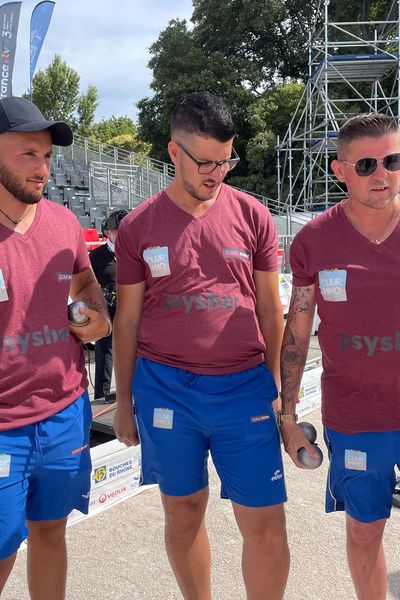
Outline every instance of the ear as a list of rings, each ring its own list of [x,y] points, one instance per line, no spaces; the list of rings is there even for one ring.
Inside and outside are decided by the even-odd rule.
[[[173,164],[176,165],[177,159],[178,148],[179,148],[177,144],[174,140],[171,140],[168,144],[168,152],[170,157]]]
[[[345,178],[344,167],[343,162],[340,161],[336,159],[334,159],[331,163],[331,167],[337,179],[341,182],[345,182]]]

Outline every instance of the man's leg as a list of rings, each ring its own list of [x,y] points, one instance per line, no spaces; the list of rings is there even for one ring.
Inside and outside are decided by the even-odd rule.
[[[288,576],[290,559],[286,534],[284,509],[282,504],[264,507],[255,508],[243,506],[233,502],[232,504],[236,519],[243,538],[242,570],[247,593],[247,600],[282,600]]]
[[[387,594],[387,572],[382,540],[384,530],[386,523],[386,519],[382,519],[371,523],[363,523],[353,518],[346,514],[347,552],[349,566],[355,588],[357,594],[358,600],[386,600]]]
[[[67,560],[65,537],[66,519],[52,521],[28,521],[29,532],[28,541],[28,582],[31,600],[64,600],[66,588]]]
[[[4,559],[0,560],[0,596],[1,594],[13,567],[16,557],[16,552],[10,556]]]
[[[196,493],[186,496],[169,496],[162,494],[162,499],[165,515],[165,541],[167,554],[175,576],[185,600],[211,600],[210,562],[210,552],[209,543],[205,526],[204,517],[208,499],[208,487]]]

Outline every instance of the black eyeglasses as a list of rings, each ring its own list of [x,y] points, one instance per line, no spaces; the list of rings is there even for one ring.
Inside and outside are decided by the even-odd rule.
[[[240,159],[236,152],[234,148],[232,148],[234,156],[232,158],[221,161],[202,161],[198,160],[191,155],[180,143],[176,142],[177,144],[182,150],[198,167],[198,174],[210,174],[218,167],[224,168],[228,171],[232,170],[238,163]]]
[[[339,159],[340,161],[355,167],[356,174],[362,177],[371,175],[377,168],[379,162],[383,164],[384,168],[388,171],[394,172],[400,170],[400,153],[394,153],[381,158],[374,158],[370,157],[364,158],[358,160],[354,163],[352,163],[343,159]]]

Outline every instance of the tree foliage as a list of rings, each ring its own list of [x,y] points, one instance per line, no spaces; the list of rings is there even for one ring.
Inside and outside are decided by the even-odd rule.
[[[308,41],[323,24],[325,4],[319,0],[193,0],[193,12],[190,26],[186,21],[172,20],[151,47],[149,66],[153,73],[152,97],[141,99],[138,104],[139,114],[138,124],[140,137],[152,144],[152,156],[167,161],[166,149],[169,136],[169,119],[172,111],[185,95],[194,91],[211,91],[222,97],[231,109],[238,131],[235,147],[242,159],[230,178],[232,183],[266,195],[276,196],[276,168],[275,149],[277,136],[283,137],[294,114],[297,104],[301,106],[304,83],[308,75]],[[374,39],[374,31],[359,22],[367,20],[386,20],[394,0],[331,0],[329,7],[330,21],[349,21],[358,22],[353,33],[362,40]],[[349,53],[349,48],[344,48],[342,53]],[[365,46],[361,53],[370,50]],[[387,32],[381,28],[380,34]]]
[[[94,117],[98,102],[98,94],[95,86],[89,85],[87,94],[80,94],[80,77],[77,71],[68,66],[59,55],[55,55],[51,64],[44,70],[39,70],[34,77],[32,83],[32,100],[40,109],[46,118],[54,120],[63,120],[72,126],[78,133],[87,134],[94,122]]]
[[[127,116],[120,116],[118,117],[113,115],[111,118],[101,120],[100,122],[93,126],[91,133],[97,139],[105,143],[110,143],[110,140],[118,136],[129,135],[137,136],[137,128],[132,119]]]
[[[109,144],[125,150],[146,156],[151,150],[151,145],[139,139],[137,133],[131,134],[121,134],[109,139],[107,143]]]

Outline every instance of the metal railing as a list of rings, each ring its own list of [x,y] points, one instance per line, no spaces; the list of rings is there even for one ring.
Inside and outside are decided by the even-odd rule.
[[[150,170],[163,173],[167,177],[173,177],[175,170],[174,165],[153,159],[141,153],[125,150],[112,145],[100,142],[91,138],[86,138],[82,136],[75,134],[72,146],[59,148],[61,154],[68,158],[74,163],[89,168],[93,161],[106,164],[118,168],[122,165],[134,165],[141,166]]]
[[[56,153],[75,165],[87,169],[89,174],[89,189],[90,195],[98,205],[106,208],[123,207],[130,209],[134,208],[146,199],[158,192],[172,183],[175,172],[174,165],[153,159],[142,154],[129,151],[88,138],[75,135],[73,144],[69,147],[56,147]],[[251,195],[270,210],[277,227],[279,236],[295,234],[314,214],[300,211],[295,212],[286,205],[285,209],[278,200],[242,189],[236,188]]]
[[[89,177],[90,194],[96,201],[97,205],[109,207],[116,207],[123,206],[129,209],[133,208],[171,183],[173,178],[162,170],[155,170],[146,166],[131,164],[112,166],[103,162],[92,161],[90,166]]]

